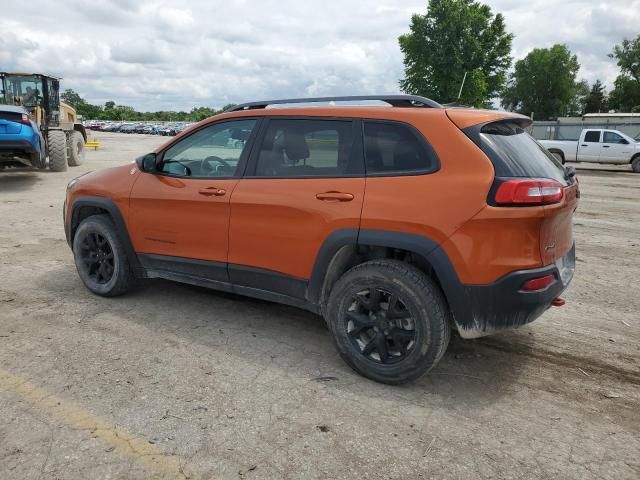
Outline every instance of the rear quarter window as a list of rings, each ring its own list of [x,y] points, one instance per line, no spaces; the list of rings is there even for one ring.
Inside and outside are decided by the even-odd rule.
[[[431,173],[439,169],[438,157],[432,147],[420,133],[412,127],[403,123],[380,121],[366,121],[364,123],[364,139],[366,166],[367,175],[413,175]]]
[[[493,164],[497,177],[514,177],[545,178],[554,179],[566,185],[565,172],[563,165],[517,123],[501,121],[482,126],[476,136],[475,141],[490,159]]]

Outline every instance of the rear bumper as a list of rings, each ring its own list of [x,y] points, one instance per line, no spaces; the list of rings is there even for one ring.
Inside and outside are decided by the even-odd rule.
[[[3,138],[11,135],[2,135],[0,138],[0,164],[7,164],[14,165],[18,162],[24,166],[31,167],[36,166],[40,153],[38,143],[31,143],[28,139],[10,140]]]
[[[15,152],[24,152],[31,153],[39,151],[37,142],[33,143],[27,139],[19,139],[5,140],[0,137],[0,153]]]
[[[554,264],[541,268],[515,271],[488,285],[461,285],[457,301],[451,307],[460,335],[464,338],[475,338],[491,334],[502,330],[516,328],[535,320],[550,307],[553,300],[560,296],[572,280],[575,269],[575,244],[568,253]],[[550,274],[555,275],[555,281],[542,290],[532,292],[520,290],[525,281]]]

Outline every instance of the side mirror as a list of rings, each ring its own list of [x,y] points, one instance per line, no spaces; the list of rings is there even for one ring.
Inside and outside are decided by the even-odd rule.
[[[621,139],[623,140],[619,143],[625,144],[629,144],[629,142],[625,139]]]
[[[155,172],[157,169],[157,154],[152,152],[139,157],[136,160],[139,169],[144,172]]]
[[[568,181],[576,176],[576,170],[574,166],[566,166],[565,169],[565,177]]]

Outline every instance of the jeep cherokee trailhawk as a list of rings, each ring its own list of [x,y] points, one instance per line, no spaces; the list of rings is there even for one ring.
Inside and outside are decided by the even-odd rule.
[[[575,263],[572,219],[579,195],[575,170],[565,168],[524,130],[532,121],[524,116],[503,112],[444,107],[423,97],[393,96],[299,99],[249,103],[198,123],[155,151],[137,159],[136,163],[90,173],[70,182],[65,201],[65,228],[79,274],[89,291],[108,297],[127,292],[136,278],[163,278],[293,305],[324,316],[341,355],[356,371],[379,382],[400,383],[415,379],[433,367],[444,354],[453,327],[466,339],[530,323],[552,305],[563,303],[559,296],[572,279]]]

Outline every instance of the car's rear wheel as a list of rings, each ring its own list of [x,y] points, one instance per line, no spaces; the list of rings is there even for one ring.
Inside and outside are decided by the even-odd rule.
[[[366,377],[382,383],[399,384],[417,379],[436,365],[446,350],[450,334],[447,305],[440,290],[429,277],[413,266],[394,260],[374,260],[356,266],[343,275],[332,289],[326,311],[327,321],[333,333],[340,356],[355,370]]]
[[[36,151],[32,153],[31,154],[31,162],[32,166],[39,169],[43,169],[46,168],[46,158],[43,158],[43,156],[40,151]]]
[[[82,221],[76,231],[73,242],[73,248],[75,264],[80,277],[87,288],[94,293],[103,296],[114,296],[122,294],[129,290],[133,282],[133,275],[123,245],[116,232],[114,224],[107,215],[95,215],[87,218]]]
[[[632,168],[632,171],[636,173],[640,173],[640,155],[638,156],[637,156],[633,159],[631,164]]]

